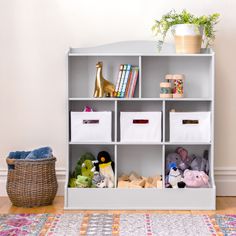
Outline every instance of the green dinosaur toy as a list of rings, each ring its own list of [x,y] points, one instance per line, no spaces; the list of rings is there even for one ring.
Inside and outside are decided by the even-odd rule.
[[[95,168],[93,162],[90,160],[85,160],[83,163],[81,168],[82,176],[86,176],[91,178],[92,179],[94,175]]]
[[[78,175],[76,181],[76,187],[81,188],[88,188],[92,187],[92,179],[90,177]]]
[[[81,172],[82,164],[83,164],[85,160],[89,160],[94,161],[95,159],[95,158],[92,153],[88,152],[87,152],[83,154],[82,154],[80,158],[77,163],[77,164],[73,173],[73,177],[76,178],[77,178],[78,175],[82,175],[82,170]]]

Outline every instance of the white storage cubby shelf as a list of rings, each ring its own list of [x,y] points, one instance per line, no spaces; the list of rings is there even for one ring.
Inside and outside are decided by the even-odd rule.
[[[112,141],[108,143],[96,143],[70,142],[69,135],[69,115],[68,119],[68,146],[67,179],[65,187],[65,209],[173,209],[211,210],[215,209],[215,198],[216,192],[214,178],[214,64],[214,53],[210,50],[197,54],[176,54],[171,48],[161,53],[157,53],[156,42],[146,41],[132,41],[111,44],[92,48],[71,48],[68,53],[68,111],[82,111],[84,106],[88,105],[99,111],[112,111]],[[117,182],[115,188],[98,189],[94,188],[68,188],[69,172],[73,170],[80,155],[86,151],[90,151],[95,155],[100,151],[105,150],[109,152],[115,163],[116,181],[120,174],[135,171],[142,175],[151,176],[157,174],[165,175],[165,156],[179,146],[187,148],[189,152],[202,155],[205,149],[209,149],[210,171],[210,180],[211,186],[207,188],[197,188],[173,189],[165,188],[164,180],[162,189],[153,188],[147,189],[117,189]],[[211,142],[207,143],[201,142],[170,143],[169,138],[169,112],[172,108],[182,111],[211,111]],[[121,111],[162,111],[162,142],[126,143],[120,141],[120,125],[119,116]],[[96,68],[97,61],[103,61],[103,73],[105,78],[115,83],[117,79],[119,64],[129,64],[139,66],[139,78],[134,98],[93,98]],[[159,97],[160,90],[159,83],[164,80],[165,74],[183,73],[186,77],[184,85],[185,98],[179,99],[163,99]]]

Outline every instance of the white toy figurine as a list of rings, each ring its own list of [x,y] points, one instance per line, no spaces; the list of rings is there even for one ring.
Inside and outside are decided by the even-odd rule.
[[[168,181],[172,188],[184,188],[185,186],[185,182],[184,184],[183,179],[180,172],[177,168],[175,164],[173,164],[170,169],[170,172],[168,177]]]

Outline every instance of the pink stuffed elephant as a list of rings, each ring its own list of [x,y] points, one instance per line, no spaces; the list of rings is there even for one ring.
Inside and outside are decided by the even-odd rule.
[[[186,187],[199,188],[205,188],[209,187],[209,178],[207,174],[203,171],[198,171],[186,169],[184,172],[184,177],[183,181],[185,182],[186,186]]]

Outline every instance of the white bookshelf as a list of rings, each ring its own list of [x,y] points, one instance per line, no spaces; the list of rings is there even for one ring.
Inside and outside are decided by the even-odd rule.
[[[173,53],[173,48],[165,47],[162,53],[157,52],[156,42],[148,41],[133,41],[110,44],[91,48],[71,48],[68,53],[68,115],[70,110],[81,111],[85,105],[91,106],[98,111],[112,111],[112,143],[99,143],[69,142],[69,114],[67,124],[68,134],[67,178],[65,188],[65,209],[184,209],[215,210],[215,199],[216,191],[214,179],[214,65],[214,52],[210,50],[204,50],[199,54],[179,54]],[[202,155],[205,149],[209,149],[210,173],[210,188],[189,189],[166,189],[163,181],[163,189],[121,189],[117,188],[95,189],[68,188],[69,172],[73,170],[81,154],[88,151],[93,153],[95,157],[99,151],[105,150],[109,152],[115,163],[116,181],[120,174],[135,171],[142,175],[150,176],[158,174],[165,176],[165,156],[179,146],[183,146],[191,153]],[[169,111],[173,108],[183,111],[212,111],[212,138],[210,143],[198,142],[174,143],[169,141]],[[125,143],[120,141],[120,125],[119,116],[121,111],[162,111],[163,129],[161,142]],[[92,98],[93,94],[96,70],[95,66],[98,61],[103,61],[103,76],[115,84],[120,64],[130,64],[139,66],[140,71],[139,78],[134,98]],[[183,73],[187,77],[184,84],[185,98],[181,99],[160,99],[159,94],[160,90],[159,83],[164,80],[165,74]]]

